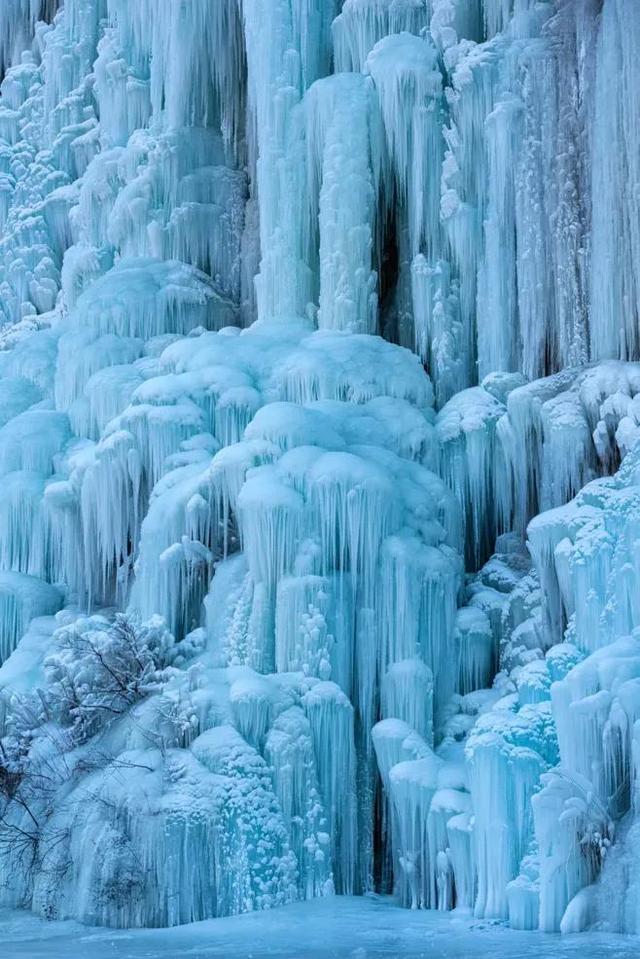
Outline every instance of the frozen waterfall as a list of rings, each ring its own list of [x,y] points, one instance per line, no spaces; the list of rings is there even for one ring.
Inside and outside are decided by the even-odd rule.
[[[392,893],[404,907],[469,911],[522,929],[573,932],[595,926],[640,934],[640,7],[632,0],[0,0],[0,904],[111,927],[169,926],[337,894]]]

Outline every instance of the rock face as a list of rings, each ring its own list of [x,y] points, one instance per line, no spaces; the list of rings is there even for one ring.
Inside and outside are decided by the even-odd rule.
[[[171,925],[338,893],[393,891],[405,906],[446,909],[462,906],[521,928],[573,932],[605,919],[615,930],[640,931],[638,840],[640,725],[640,133],[640,7],[632,0],[121,0],[2,0],[0,12],[0,723],[0,902],[54,917],[125,927]]]

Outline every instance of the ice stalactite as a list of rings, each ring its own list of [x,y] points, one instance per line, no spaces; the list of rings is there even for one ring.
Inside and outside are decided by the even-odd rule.
[[[455,291],[450,295],[448,270],[443,258],[448,254],[440,221],[440,182],[445,143],[442,129],[445,116],[442,75],[437,50],[428,37],[422,38],[403,32],[383,38],[374,46],[365,63],[365,71],[371,75],[378,94],[387,143],[389,194],[393,199],[393,212],[398,249],[398,281],[396,293],[397,333],[399,340],[415,349],[431,369],[438,399],[448,398],[454,390],[452,383],[461,346],[457,329]],[[414,311],[411,325],[402,313]],[[403,310],[403,296],[409,305]],[[437,282],[443,273],[443,285]]]
[[[378,320],[377,274],[372,268],[375,254],[376,210],[383,172],[382,125],[372,85],[360,74],[344,74],[316,81],[305,98],[306,121],[307,165],[309,180],[310,219],[314,224],[318,209],[319,245],[319,298],[318,325],[320,329],[334,329],[352,333],[376,333]]]
[[[411,264],[411,286],[415,343],[417,351],[431,371],[433,377],[437,403],[440,408],[457,392],[457,385],[466,380],[465,369],[465,357],[460,309],[459,284],[452,279],[449,263],[445,260],[439,260],[432,266],[422,253],[417,253]]]
[[[383,677],[381,691],[383,717],[388,718],[395,717],[405,722],[421,736],[428,744],[432,744],[434,739],[433,720],[433,698],[434,682],[432,670],[421,659],[407,659],[393,662]]]
[[[442,449],[442,471],[450,486],[456,493],[461,504],[465,526],[467,554],[471,562],[476,564],[487,556],[495,540],[496,521],[501,515],[501,499],[505,497],[504,480],[500,468],[500,447],[497,441],[498,424],[504,413],[504,405],[488,391],[478,387],[458,392],[443,408],[438,415],[436,426]]]
[[[313,298],[311,269],[305,259],[304,230],[298,210],[304,183],[304,156],[300,134],[299,104],[304,93],[314,81],[328,73],[330,64],[330,25],[337,10],[335,2],[320,3],[315,0],[280,0],[275,4],[261,0],[243,0],[248,79],[248,105],[255,131],[257,154],[253,159],[259,208],[261,262],[259,275],[256,280],[258,313],[262,319],[288,318],[305,314]]]
[[[32,42],[35,25],[40,20],[51,19],[57,7],[57,0],[10,0],[3,8],[0,20],[0,32],[2,36],[2,42],[0,50],[0,76],[4,73],[9,66],[19,60],[24,50],[28,48]]]
[[[405,33],[383,38],[373,47],[364,67],[373,79],[378,93],[387,141],[390,162],[396,186],[396,202],[407,220],[411,255],[423,251],[429,259],[440,249],[439,183],[444,144],[442,136],[443,109],[442,96],[442,80],[436,49],[432,43]]]
[[[477,278],[482,247],[482,225],[485,212],[486,177],[485,172],[484,121],[492,110],[495,96],[494,89],[497,61],[493,47],[471,47],[466,56],[458,54],[460,62],[453,61],[451,67],[451,83],[446,91],[451,119],[445,130],[447,149],[442,169],[441,208],[442,223],[450,244],[454,278],[459,278],[461,341],[459,348],[462,366],[459,388],[471,385],[475,380],[474,362],[477,354],[476,323]]]
[[[485,242],[485,258],[480,267],[478,298],[478,364],[480,377],[494,370],[512,370],[517,368],[517,357],[522,345],[518,342],[515,231],[515,186],[511,173],[516,159],[515,152],[519,137],[517,126],[520,115],[520,104],[515,100],[498,103],[486,119],[487,178],[489,186],[484,224]]]
[[[20,638],[27,630],[28,625],[32,619],[53,614],[59,610],[62,605],[63,598],[59,590],[45,582],[34,577],[14,572],[3,572],[0,577],[0,617],[3,625],[2,642],[0,646],[0,662],[7,660],[17,645]]]
[[[364,69],[368,56],[378,41],[385,37],[406,32],[418,35],[427,27],[431,5],[429,0],[346,0],[332,25],[334,58],[337,72],[350,71],[358,72]]]
[[[638,249],[640,242],[637,221],[626,198],[636,191],[640,176],[637,145],[638,126],[633,104],[639,80],[637,62],[632,53],[640,26],[637,8],[633,4],[609,0],[603,4],[596,54],[595,105],[593,144],[593,187],[592,284],[591,305],[592,315],[601,317],[601,322],[594,323],[591,338],[593,356],[597,358],[618,357],[625,359],[638,358],[638,340],[640,281],[638,274]]]
[[[590,186],[585,158],[590,151],[593,73],[577,53],[578,47],[595,52],[594,12],[584,15],[569,4],[552,16],[550,7],[519,4],[509,28],[481,46],[444,47],[453,77],[448,97],[452,117],[447,131],[448,153],[443,169],[442,213],[460,282],[463,331],[472,358],[477,351],[480,376],[495,370],[521,370],[528,376],[537,376],[588,357]],[[546,96],[550,74],[571,91],[557,104]],[[512,13],[505,5],[505,10],[484,8],[490,18]],[[479,265],[471,260],[482,249]]]

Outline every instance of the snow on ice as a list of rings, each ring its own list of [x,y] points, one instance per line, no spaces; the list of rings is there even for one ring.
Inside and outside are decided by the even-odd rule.
[[[632,0],[156,0],[3,0],[0,17],[0,906],[111,928],[174,926],[329,897],[384,893],[411,909],[466,910],[477,920],[566,935],[592,928],[640,934],[640,125],[638,121],[640,10]]]

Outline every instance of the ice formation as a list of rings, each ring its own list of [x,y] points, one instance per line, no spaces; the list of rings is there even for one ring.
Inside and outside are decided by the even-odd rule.
[[[173,925],[340,893],[393,892],[407,908],[467,909],[522,929],[574,932],[594,925],[640,933],[640,554],[640,126],[638,120],[640,9],[634,0],[4,0],[0,5],[0,870],[0,903],[112,927]]]

